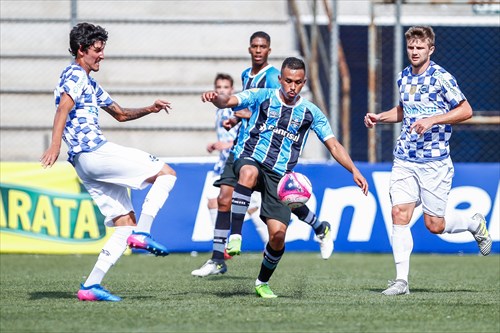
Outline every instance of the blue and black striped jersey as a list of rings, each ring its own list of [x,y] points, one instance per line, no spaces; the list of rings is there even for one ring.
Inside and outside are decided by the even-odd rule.
[[[234,148],[235,158],[251,158],[271,169],[280,175],[293,170],[306,143],[310,128],[314,131],[322,142],[334,136],[327,118],[315,104],[301,97],[295,105],[287,105],[281,99],[279,89],[249,89],[235,95],[238,100],[238,107],[248,108],[253,114],[248,121],[247,131],[240,132],[238,143]]]

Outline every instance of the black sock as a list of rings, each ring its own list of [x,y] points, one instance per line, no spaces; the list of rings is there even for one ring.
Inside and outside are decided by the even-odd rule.
[[[224,260],[224,253],[227,236],[229,232],[230,226],[230,220],[231,212],[224,212],[218,211],[215,226],[214,233],[213,246],[213,250],[212,259],[217,260]]]
[[[262,282],[268,282],[270,278],[274,272],[281,258],[285,251],[285,248],[281,249],[282,250],[277,251],[271,248],[271,246],[267,242],[265,250],[263,254],[263,259],[258,277],[258,280]]]
[[[242,229],[243,224],[245,215],[250,203],[250,200],[253,190],[242,185],[238,183],[234,189],[232,200],[231,213],[231,234],[237,234],[241,235]]]

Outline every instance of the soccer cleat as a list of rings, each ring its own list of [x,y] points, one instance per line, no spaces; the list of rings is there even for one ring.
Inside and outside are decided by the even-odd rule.
[[[241,248],[242,240],[240,235],[230,235],[229,240],[229,241],[226,248],[227,254],[231,256],[240,255],[241,253]]]
[[[104,289],[101,285],[97,284],[88,287],[84,287],[81,283],[81,288],[77,294],[78,299],[82,301],[107,301],[116,302],[121,301],[121,298],[117,296],[111,294],[108,290]]]
[[[200,268],[192,271],[191,273],[193,276],[204,277],[211,275],[223,274],[227,271],[227,267],[224,261],[215,261],[211,259],[210,259]]]
[[[149,233],[141,232],[133,232],[127,239],[127,243],[130,248],[146,250],[153,254],[157,256],[165,256],[169,254],[167,248],[161,244],[155,241],[154,240]]]
[[[486,226],[486,222],[484,217],[482,214],[476,213],[472,218],[477,221],[479,221],[479,225],[476,231],[472,233],[475,239],[478,244],[481,254],[484,256],[488,255],[491,252],[492,242],[491,236],[490,236]]]
[[[232,256],[227,253],[227,249],[225,249],[224,252],[224,260],[228,260],[232,259]]]
[[[256,293],[259,297],[264,298],[277,298],[278,296],[274,294],[267,283],[262,283],[264,284],[257,285],[255,288]]]
[[[409,287],[407,281],[400,279],[396,279],[398,280],[389,280],[388,283],[388,288],[383,291],[382,292],[383,295],[390,296],[409,294],[410,292]]]
[[[329,222],[325,221],[321,223],[324,225],[324,231],[321,233],[317,235],[320,245],[320,250],[321,256],[324,260],[329,259],[334,249],[334,245],[333,236],[331,230],[331,226]]]

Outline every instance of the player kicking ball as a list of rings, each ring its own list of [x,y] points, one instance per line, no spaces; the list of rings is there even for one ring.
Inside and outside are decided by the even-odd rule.
[[[68,147],[68,160],[74,167],[83,184],[104,216],[106,226],[113,227],[114,231],[104,246],[93,269],[77,293],[78,300],[87,301],[121,301],[120,297],[112,294],[101,286],[101,282],[108,271],[120,258],[128,246],[146,250],[158,256],[169,255],[165,246],[153,240],[150,234],[152,223],[159,210],[164,204],[176,181],[176,173],[172,168],[151,154],[139,150],[118,145],[107,141],[100,128],[98,118],[100,107],[120,122],[136,119],[162,110],[169,111],[170,103],[160,99],[155,101],[153,105],[141,108],[122,108],[109,95],[89,74],[100,70],[100,63],[104,58],[104,51],[108,35],[107,31],[102,27],[87,23],[80,23],[70,31],[70,51],[74,58],[74,62],[65,68],[60,77],[59,83],[55,90],[55,103],[57,108],[53,124],[51,146],[45,151],[40,160],[43,167],[50,167],[56,162],[60,152],[61,140],[65,141]],[[137,224],[128,189],[142,189],[152,184],[143,204],[141,215]]]

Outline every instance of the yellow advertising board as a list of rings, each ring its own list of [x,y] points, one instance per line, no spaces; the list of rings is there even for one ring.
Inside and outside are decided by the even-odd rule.
[[[98,253],[111,234],[112,229],[104,226],[104,218],[88,193],[82,186],[73,167],[67,163],[59,163],[48,169],[44,169],[37,163],[0,162],[0,253],[33,253],[56,254],[73,254]]]

